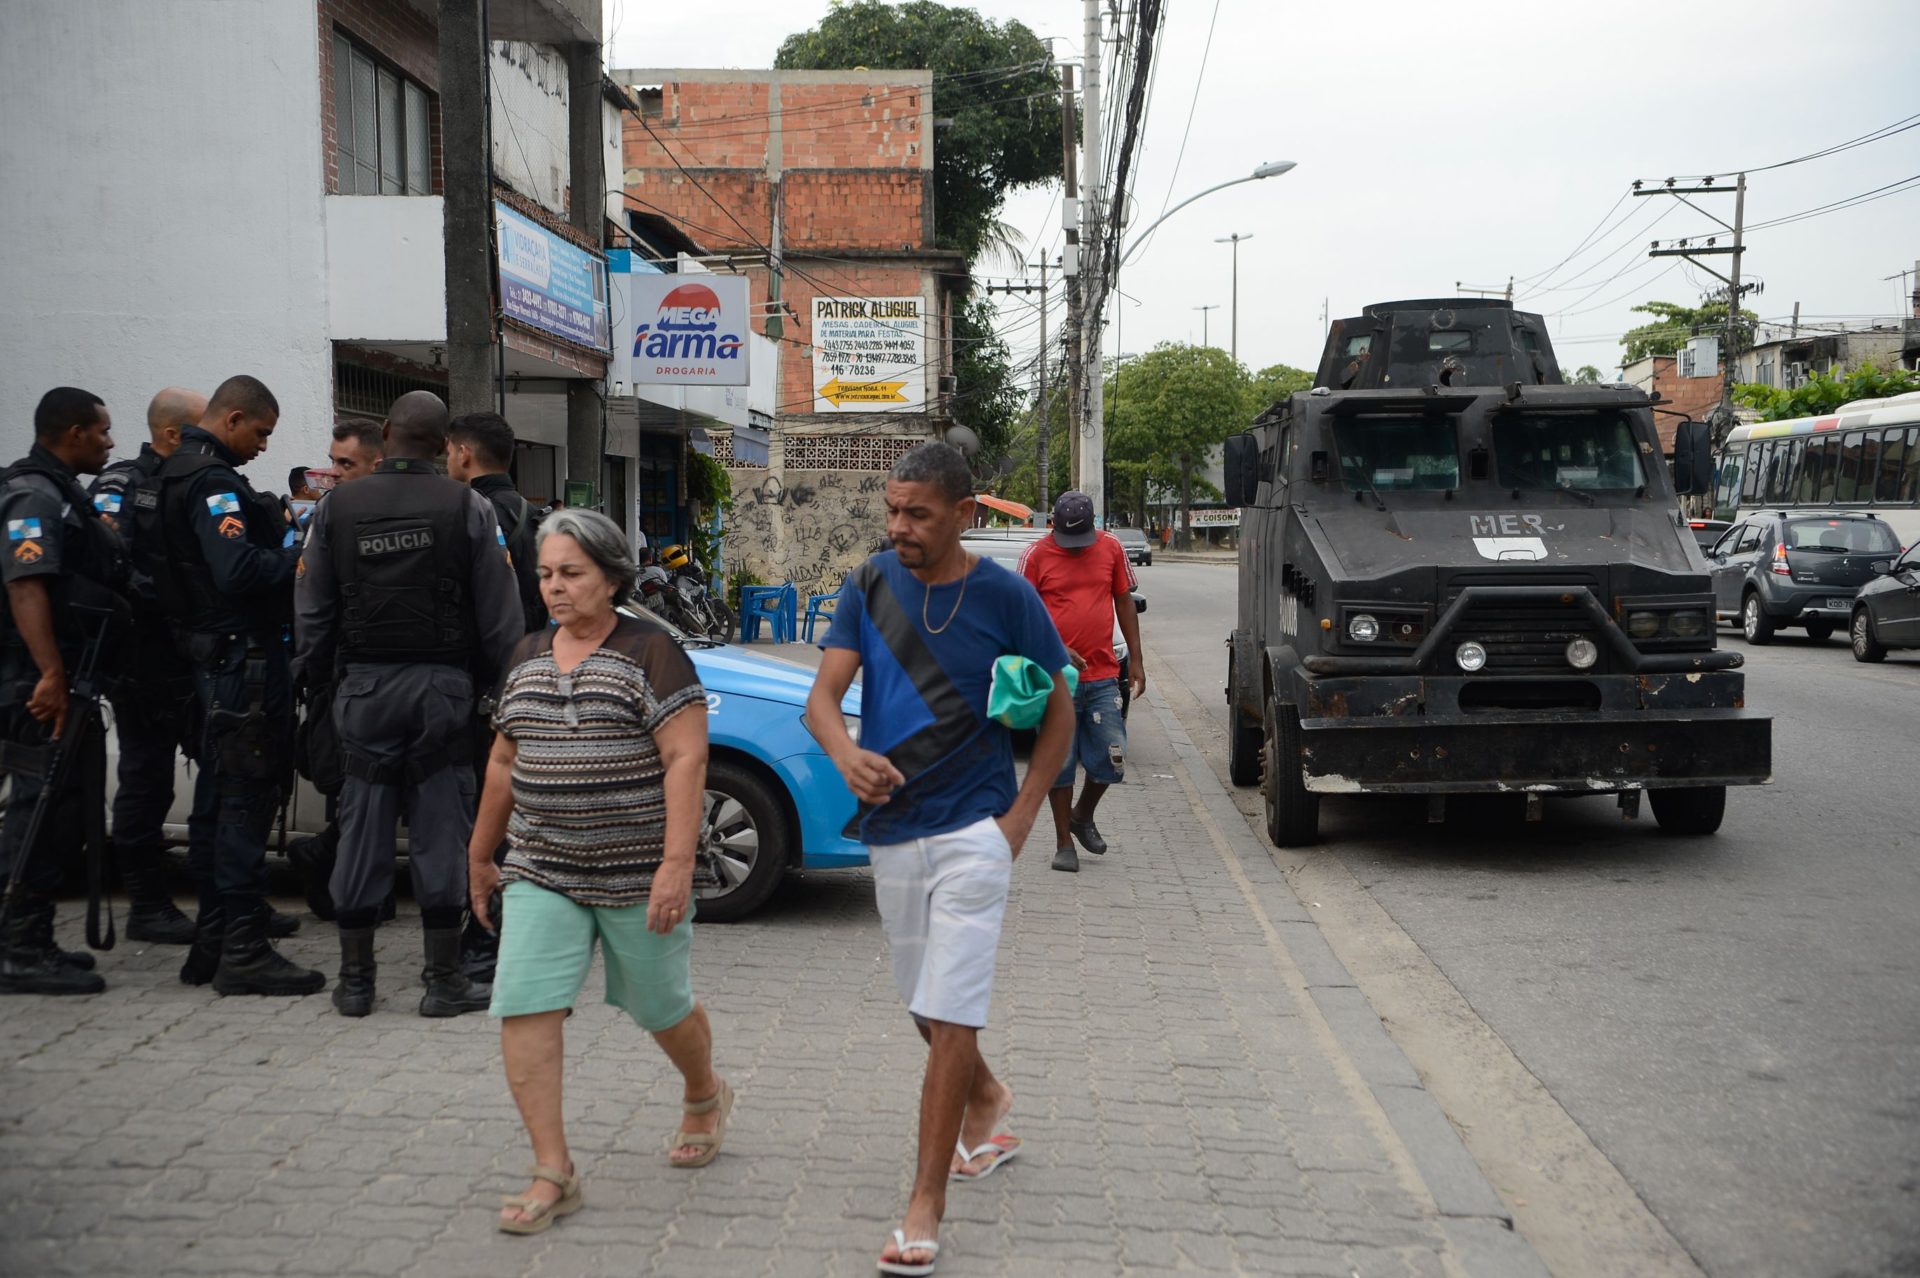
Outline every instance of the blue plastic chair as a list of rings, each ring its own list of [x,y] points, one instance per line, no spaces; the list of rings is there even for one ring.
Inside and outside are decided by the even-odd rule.
[[[814,644],[816,624],[824,618],[830,623],[835,614],[839,595],[839,588],[830,594],[823,593],[812,595],[809,599],[804,627],[805,639],[808,644]]]
[[[740,618],[739,618],[742,643],[757,640],[762,620],[770,624],[773,641],[779,643],[795,642],[797,627],[797,590],[791,581],[778,586],[746,586],[742,588]]]

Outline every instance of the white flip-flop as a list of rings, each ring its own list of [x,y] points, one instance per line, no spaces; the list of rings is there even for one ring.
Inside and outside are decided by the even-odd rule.
[[[949,1182],[976,1182],[985,1179],[1001,1166],[1015,1158],[1022,1146],[1019,1138],[1006,1134],[999,1134],[970,1152],[963,1144],[956,1146],[956,1152],[962,1161],[963,1169],[950,1173]],[[964,1166],[991,1154],[993,1159],[983,1168],[976,1172],[965,1172]],[[1001,1141],[1014,1141],[1012,1145],[1004,1145]]]
[[[896,1229],[891,1233],[898,1255],[910,1250],[930,1252],[930,1258],[924,1263],[910,1263],[903,1260],[890,1261],[882,1258],[878,1262],[878,1273],[903,1276],[901,1278],[923,1278],[934,1273],[940,1246],[938,1241],[929,1239],[908,1241],[902,1229]]]

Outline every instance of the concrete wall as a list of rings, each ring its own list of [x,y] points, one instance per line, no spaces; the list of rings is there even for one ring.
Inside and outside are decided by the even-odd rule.
[[[885,536],[885,471],[813,470],[770,470],[755,468],[729,471],[735,502],[726,540],[726,570],[730,579],[744,570],[772,585],[792,579],[802,597],[835,591],[846,574],[872,554]]]
[[[268,452],[252,469],[257,480],[278,490],[290,460],[324,455],[331,429],[331,352],[328,344],[319,76],[314,8],[285,0],[8,0],[0,61],[0,219],[8,242],[0,260],[0,351],[0,414],[7,457],[25,453],[34,403],[53,384],[77,385],[103,395],[115,417],[119,453],[131,452],[144,436],[144,407],[155,390],[173,382],[209,390],[226,376],[244,371],[264,379],[282,403],[282,422]]]
[[[328,335],[341,341],[445,342],[446,326],[443,224],[443,197],[326,196],[324,209],[328,271]]]

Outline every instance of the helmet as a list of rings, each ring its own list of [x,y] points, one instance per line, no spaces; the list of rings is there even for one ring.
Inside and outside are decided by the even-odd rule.
[[[663,567],[671,571],[686,567],[690,562],[690,556],[685,546],[676,544],[661,548],[656,561]]]

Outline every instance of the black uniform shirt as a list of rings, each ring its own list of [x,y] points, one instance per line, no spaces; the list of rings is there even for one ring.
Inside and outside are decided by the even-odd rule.
[[[21,475],[0,492],[0,518],[4,518],[7,532],[4,564],[0,566],[0,578],[9,583],[33,577],[58,577],[63,571],[68,539],[80,530],[79,519],[85,517],[72,509],[70,498],[42,475]],[[36,442],[28,458],[73,477],[74,472],[58,457]]]
[[[505,535],[528,632],[537,630],[547,623],[548,617],[538,578],[534,530],[534,511],[524,497],[517,492],[509,475],[503,472],[475,477],[470,486],[492,504],[500,527]]]
[[[239,459],[221,441],[195,425],[182,431],[182,448],[195,444],[209,445],[219,464],[200,471],[189,483],[187,519],[199,554],[210,574],[212,586],[229,605],[216,616],[193,619],[192,629],[210,631],[256,627],[263,619],[277,619],[288,611],[298,547],[284,544],[288,528],[275,500],[263,499],[239,472]]]

